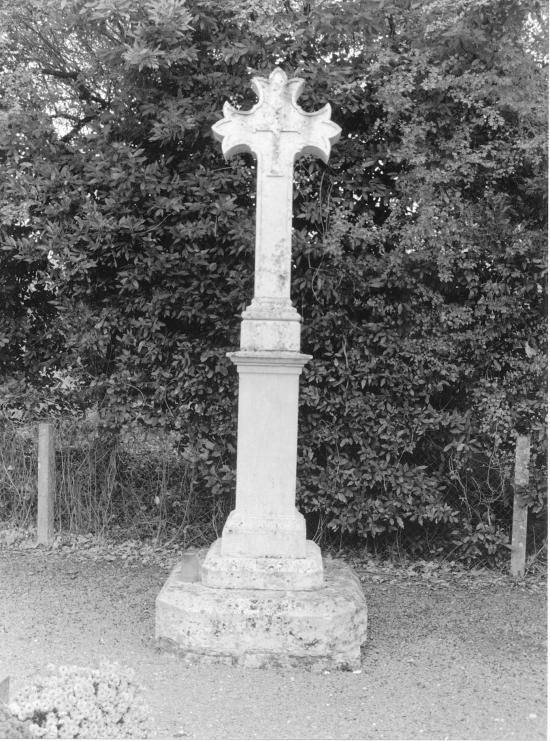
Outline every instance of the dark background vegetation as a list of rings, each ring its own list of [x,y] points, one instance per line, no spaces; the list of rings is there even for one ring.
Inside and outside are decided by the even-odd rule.
[[[253,283],[255,166],[247,155],[225,163],[210,130],[226,100],[246,109],[256,101],[248,83],[252,74],[268,74],[276,64],[307,81],[300,105],[314,111],[329,101],[343,133],[327,165],[305,157],[295,169],[292,299],[303,318],[302,348],[313,356],[301,379],[298,504],[318,539],[488,562],[504,554],[510,531],[515,438],[518,432],[531,435],[529,548],[539,549],[545,534],[546,420],[546,17],[535,0],[333,0],[268,2],[181,0],[0,0],[0,374],[3,450],[10,449],[23,468],[5,459],[0,498],[5,518],[31,512],[14,480],[33,457],[30,423],[40,418],[75,421],[91,410],[101,419],[93,434],[80,433],[80,463],[60,518],[73,529],[135,524],[177,537],[200,520],[204,537],[217,528],[232,505],[236,438],[236,374],[225,353],[238,347],[240,313],[251,300]],[[69,517],[70,497],[87,499],[96,515],[80,523]],[[57,463],[70,479],[61,451]]]

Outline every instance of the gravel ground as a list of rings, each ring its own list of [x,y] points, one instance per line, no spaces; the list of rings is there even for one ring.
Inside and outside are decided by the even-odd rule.
[[[73,549],[56,550],[8,548],[0,549],[0,677],[10,673],[12,696],[50,663],[96,665],[102,657],[134,668],[154,715],[158,738],[245,739],[522,739],[546,739],[546,588],[540,576],[518,581],[486,571],[473,573],[396,567],[373,561],[356,564],[365,589],[369,611],[369,634],[361,673],[310,673],[305,671],[249,670],[215,666],[191,667],[153,647],[154,600],[166,578],[170,559],[145,564],[95,549],[93,554]]]

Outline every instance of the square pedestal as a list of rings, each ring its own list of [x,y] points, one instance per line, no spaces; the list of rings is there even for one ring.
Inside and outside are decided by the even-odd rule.
[[[300,666],[317,670],[325,668],[351,670],[360,668],[361,648],[367,633],[367,607],[359,580],[348,565],[338,560],[324,559],[324,585],[314,590],[227,589],[207,587],[201,581],[201,567],[206,554],[205,550],[183,559],[173,570],[156,600],[156,616],[155,637],[159,647],[174,651],[186,660],[196,663],[222,663],[247,667],[287,667]]]

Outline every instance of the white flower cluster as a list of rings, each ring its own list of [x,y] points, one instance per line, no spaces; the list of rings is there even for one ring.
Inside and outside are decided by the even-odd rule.
[[[53,666],[48,667],[52,674],[46,677],[38,677],[32,685],[19,692],[9,707],[14,716],[23,721],[30,721],[30,730],[34,738],[146,738],[153,734],[149,711],[140,698],[141,688],[135,683],[133,669],[123,669],[117,665],[104,662],[96,669],[73,666],[60,666],[56,672]]]

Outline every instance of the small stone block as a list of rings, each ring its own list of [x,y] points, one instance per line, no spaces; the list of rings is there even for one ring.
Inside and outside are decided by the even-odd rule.
[[[200,561],[197,552],[192,552],[190,553],[183,554],[182,559],[178,564],[177,577],[180,581],[189,582],[196,582],[200,581]]]
[[[323,588],[312,590],[266,590],[210,588],[199,582],[186,582],[179,579],[180,565],[175,567],[156,600],[156,616],[155,637],[159,648],[173,651],[190,663],[217,663],[256,668],[281,667],[302,667],[315,670],[332,669],[356,670],[361,666],[361,647],[367,636],[367,609],[363,592],[358,578],[347,564],[338,560],[324,560],[325,579]]]

